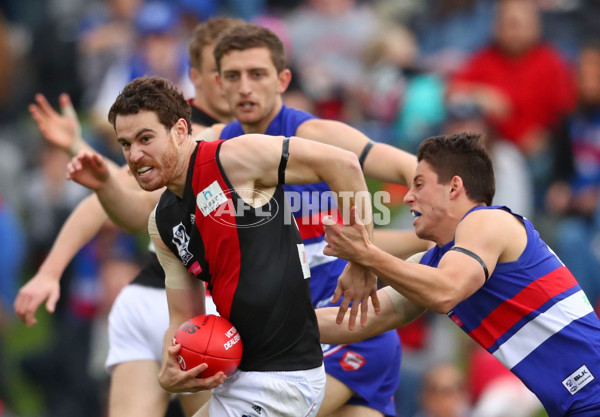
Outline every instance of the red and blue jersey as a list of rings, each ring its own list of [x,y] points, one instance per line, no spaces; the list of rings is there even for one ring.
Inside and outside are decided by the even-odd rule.
[[[525,384],[541,401],[550,417],[572,415],[591,416],[600,415],[600,321],[575,278],[543,240],[528,220],[512,212],[507,207],[477,207],[468,212],[484,209],[502,209],[518,217],[524,224],[527,234],[527,246],[517,261],[497,264],[493,273],[482,287],[472,295],[455,306],[448,314],[449,318],[522,380]],[[444,254],[454,245],[453,241],[441,247],[433,248],[424,255],[420,263],[436,267]]]

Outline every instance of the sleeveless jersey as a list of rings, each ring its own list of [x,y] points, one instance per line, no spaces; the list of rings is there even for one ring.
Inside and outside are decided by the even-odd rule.
[[[505,207],[494,206],[490,207],[477,207],[468,212],[485,209],[502,209],[512,214],[522,221],[527,233],[527,246],[517,261],[505,263],[498,263],[493,273],[482,287],[469,297],[461,302],[448,313],[450,319],[522,380],[525,384],[541,401],[550,417],[573,415],[600,415],[600,321],[574,277],[542,239],[529,221]],[[434,247],[423,256],[421,264],[437,267],[442,256],[454,245],[453,241],[441,247]]]
[[[302,185],[284,185],[285,194],[297,223],[300,234],[304,243],[311,271],[311,279],[310,284],[312,301],[315,307],[328,306],[337,283],[337,279],[342,272],[347,262],[341,259],[323,254],[323,250],[326,245],[322,221],[323,217],[337,211],[336,201],[330,197],[331,190],[325,182]],[[317,118],[308,113],[281,105],[282,109],[268,126],[265,134],[274,136],[281,135],[289,137],[295,135],[299,126],[306,121]],[[230,139],[244,134],[241,124],[237,120],[225,126],[221,134],[221,139]]]
[[[300,235],[292,217],[284,207],[286,203],[282,186],[277,187],[270,201],[260,208],[254,208],[239,197],[229,182],[219,162],[220,141],[200,142],[191,158],[183,199],[166,190],[156,208],[156,221],[162,240],[192,273],[207,282],[220,315],[230,320],[239,332],[245,350],[239,368],[244,371],[282,371],[303,370],[321,366],[322,360],[316,316],[310,300],[309,285],[310,272],[302,258],[304,251]]]
[[[350,388],[355,394],[347,403],[375,409],[388,416],[396,415],[393,396],[399,380],[399,372],[401,356],[401,346],[397,332],[392,330],[363,341],[348,345],[322,345],[326,372]],[[322,217],[337,211],[336,201],[330,195],[331,190],[324,181],[316,184],[302,185],[284,185],[285,194],[299,229],[305,246],[311,273],[310,286],[312,301],[315,307],[332,306],[331,299],[337,283],[337,278],[342,273],[347,261],[334,257],[322,254],[325,244]],[[271,135],[295,136],[299,126],[307,120],[316,119],[313,115],[284,106],[269,125],[265,133]],[[220,138],[227,139],[244,134],[241,124],[237,120],[225,126]]]

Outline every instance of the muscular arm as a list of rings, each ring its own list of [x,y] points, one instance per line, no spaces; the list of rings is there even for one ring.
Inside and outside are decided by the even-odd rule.
[[[405,185],[409,185],[413,179],[417,163],[416,156],[389,145],[381,143],[375,143],[364,160],[363,168],[365,177],[387,182]],[[336,146],[354,153],[355,155],[360,156],[370,139],[358,130],[344,123],[330,120],[312,119],[305,122],[298,128],[297,135],[304,138]]]
[[[336,225],[326,226],[326,239],[329,244],[323,253],[353,260],[365,266],[374,272],[385,282],[412,301],[436,312],[445,313],[479,289],[485,282],[484,270],[479,262],[466,254],[455,251],[449,251],[442,257],[437,268],[405,262],[386,253],[361,237],[367,235],[358,224],[351,227]],[[514,216],[502,210],[481,210],[471,214],[459,223],[455,235],[455,246],[463,247],[478,255],[485,264],[490,276],[498,262],[509,262],[518,259],[525,247],[527,239],[524,227]]]
[[[311,141],[294,136],[289,143],[289,157],[285,172],[285,184],[308,184],[325,181],[335,194],[341,212],[349,213],[349,208],[355,205],[370,234],[372,227],[372,209],[369,194],[356,156],[343,149]],[[245,135],[223,143],[220,158],[224,168],[234,188],[248,188],[273,189],[278,183],[278,169],[280,164],[283,138],[257,134],[253,135]]]
[[[147,192],[141,189],[133,177],[129,173],[129,169],[126,165],[118,171],[102,188],[96,191],[96,193],[100,202],[112,221],[128,233],[138,233],[145,232],[147,229],[149,215],[159,201],[160,197],[164,190],[164,188],[151,192]]]
[[[381,313],[370,319],[366,325],[352,330],[351,331],[344,321],[341,326],[336,323],[337,308],[333,307],[321,308],[316,310],[320,333],[320,339],[322,343],[337,344],[346,344],[355,343],[372,337],[382,333],[405,325],[413,321],[425,312],[425,308],[410,301],[392,288],[388,286],[378,290],[378,294],[381,304]],[[418,263],[425,252],[420,252],[407,259],[407,262],[414,263]]]
[[[164,189],[160,189],[152,192],[146,192],[140,188],[134,178],[130,175],[128,166],[124,166],[119,169],[112,167],[108,161],[100,155],[94,152],[81,151],[69,164],[67,170],[67,177],[94,191],[107,214],[114,223],[128,233],[141,233],[147,230],[149,214],[157,203]]]
[[[181,371],[177,358],[181,345],[172,345],[173,338],[178,328],[187,320],[199,314],[205,314],[205,287],[202,282],[191,275],[180,261],[163,242],[156,225],[155,213],[151,211],[148,222],[148,232],[155,247],[157,256],[165,272],[166,282],[166,290],[169,312],[169,326],[164,336],[163,353],[163,359],[158,378],[162,387],[169,392],[195,392],[214,388],[224,381],[225,375],[221,372],[209,378],[197,378],[207,367],[206,363],[186,371]]]
[[[337,199],[338,207],[346,223],[356,216],[364,223],[365,230],[368,236],[372,229],[372,210],[370,198],[356,155],[337,147],[315,142],[294,136],[289,142],[289,156],[285,172],[285,184],[307,184],[325,181],[329,186]],[[282,157],[282,145],[285,138],[254,134],[246,135],[224,142],[221,148],[220,161],[235,189],[258,189],[271,192],[279,182],[278,171]],[[349,325],[353,327],[360,307],[362,324],[367,321],[368,297],[372,297],[375,311],[379,311],[376,289],[376,277],[365,268],[350,261],[346,268],[348,279],[346,285],[337,287],[334,293],[332,302],[336,302],[343,297],[339,312],[344,314],[352,304]]]
[[[350,330],[347,321],[346,317],[340,326],[336,322],[336,317],[339,310],[335,307],[319,308],[315,310],[319,326],[320,336],[321,343],[334,344],[349,344],[359,342],[370,338],[385,332],[405,325],[411,322],[424,313],[426,309],[413,303],[394,290],[390,287],[385,287],[377,291],[381,306],[380,314],[370,318],[366,325]]]
[[[48,255],[33,278],[21,288],[14,302],[14,306],[17,316],[29,326],[34,325],[37,321],[35,317],[35,313],[40,304],[46,301],[46,310],[53,313],[60,294],[60,280],[66,268],[80,249],[96,235],[108,218],[95,195],[90,195],[78,204],[62,227]]]
[[[413,230],[400,230],[380,228],[373,229],[373,242],[377,247],[390,254],[401,259],[405,259],[417,252],[420,252],[426,250],[434,244],[432,242],[424,240],[418,238]]]

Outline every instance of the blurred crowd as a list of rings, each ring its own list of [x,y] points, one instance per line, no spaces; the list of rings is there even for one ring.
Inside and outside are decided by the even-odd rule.
[[[69,93],[83,126],[83,137],[98,151],[121,165],[124,161],[107,118],[108,109],[125,83],[140,75],[158,75],[174,80],[190,98],[194,91],[188,75],[187,43],[197,22],[220,15],[235,16],[269,27],[284,40],[294,78],[284,97],[287,105],[354,125],[373,139],[415,152],[421,140],[435,134],[469,130],[484,133],[494,160],[497,184],[496,204],[508,206],[536,222],[541,233],[577,278],[595,307],[600,299],[600,123],[600,0],[36,0],[0,2],[0,416],[34,415],[51,416],[102,416],[107,376],[104,372],[106,314],[117,292],[136,274],[146,237],[128,235],[109,224],[78,256],[64,276],[58,311],[48,319],[49,333],[38,346],[17,346],[12,339],[21,324],[16,323],[11,305],[19,287],[35,273],[67,216],[88,191],[64,179],[67,156],[43,142],[26,108],[36,93],[43,93],[55,107],[60,93]],[[402,380],[395,400],[400,417],[515,416],[529,417],[539,413],[539,405],[523,388],[460,336],[445,317],[427,315],[399,332],[404,346]],[[26,391],[41,404],[36,411],[24,406],[11,381],[25,379]],[[406,227],[401,209],[392,226]],[[523,413],[505,409],[510,404]]]

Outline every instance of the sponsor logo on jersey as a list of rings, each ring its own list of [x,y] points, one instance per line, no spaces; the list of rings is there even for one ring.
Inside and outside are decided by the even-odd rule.
[[[225,350],[229,350],[229,349],[240,341],[240,336],[235,327],[230,328],[225,334],[229,339],[228,341],[224,343],[224,346]]]
[[[563,386],[568,390],[571,395],[573,395],[596,378],[593,375],[589,370],[586,365],[583,365],[564,380],[562,382]]]
[[[216,180],[199,193],[196,198],[197,205],[201,212],[206,217],[218,207],[227,201],[227,198],[224,193],[217,181]]]
[[[340,364],[343,369],[347,371],[356,371],[360,369],[365,364],[366,360],[364,357],[355,352],[347,351],[344,355],[340,360]]]
[[[252,409],[258,413],[260,415],[262,412],[262,407],[261,407],[257,405],[252,405]]]
[[[190,239],[185,227],[181,221],[179,224],[173,227],[173,237],[172,241],[177,248],[179,256],[183,263],[186,264],[191,260],[192,256],[188,249]]]

